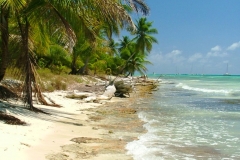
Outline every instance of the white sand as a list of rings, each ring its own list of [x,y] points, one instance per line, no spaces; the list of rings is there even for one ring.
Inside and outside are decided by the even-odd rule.
[[[55,153],[60,152],[61,146],[73,143],[69,140],[76,137],[86,137],[99,138],[102,133],[103,135],[106,131],[99,129],[97,130],[88,125],[88,115],[91,112],[84,110],[86,109],[100,105],[101,104],[87,103],[79,103],[79,100],[65,98],[66,92],[61,91],[57,91],[52,93],[47,93],[48,96],[58,104],[62,105],[62,108],[58,108],[40,105],[35,105],[36,107],[41,109],[51,114],[52,115],[46,115],[44,114],[31,112],[25,109],[20,107],[12,108],[7,107],[0,103],[0,110],[6,112],[11,115],[15,116],[24,121],[29,125],[25,126],[21,126],[4,124],[4,123],[0,121],[0,160],[44,160],[47,155]]]
[[[58,104],[59,104],[63,107],[61,108],[39,105],[34,106],[52,115],[48,115],[40,113],[35,113],[27,110],[23,107],[9,107],[5,104],[0,102],[0,110],[8,114],[16,117],[27,123],[27,126],[11,125],[5,124],[0,120],[0,160],[42,160],[46,159],[53,160],[73,160],[77,159],[96,160],[128,160],[133,158],[125,154],[123,138],[118,138],[118,133],[109,133],[109,130],[99,129],[102,127],[96,128],[93,122],[89,118],[92,113],[88,109],[96,107],[102,104],[90,103],[84,103],[77,100],[66,98],[67,92],[61,91],[57,91],[45,94]],[[106,140],[110,140],[110,145],[105,142],[95,143],[95,141],[90,143],[78,144],[71,141],[72,138],[83,137],[102,139],[104,134]],[[109,152],[94,152],[102,148],[106,150],[109,148]],[[113,98],[107,102],[123,101],[120,99]],[[119,134],[126,134],[130,136],[129,132],[124,131]],[[133,137],[137,137],[138,133],[133,133]],[[117,137],[114,142],[112,137]]]

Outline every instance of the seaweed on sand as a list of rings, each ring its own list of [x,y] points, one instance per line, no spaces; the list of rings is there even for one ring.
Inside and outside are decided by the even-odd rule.
[[[0,112],[0,121],[4,121],[6,124],[15,125],[26,125],[26,122],[22,121],[19,119],[13,116],[7,114],[1,111]]]
[[[0,85],[0,99],[5,100],[12,98],[18,98],[18,95],[11,90],[4,86]]]

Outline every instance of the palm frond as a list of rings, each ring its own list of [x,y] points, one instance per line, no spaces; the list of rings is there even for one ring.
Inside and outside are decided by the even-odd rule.
[[[140,12],[144,14],[144,15],[148,15],[149,13],[150,8],[149,10],[149,8],[143,0],[122,0],[137,12]]]
[[[0,4],[1,6],[7,8],[11,8],[9,9],[13,12],[22,10],[26,4],[26,0],[0,0]]]

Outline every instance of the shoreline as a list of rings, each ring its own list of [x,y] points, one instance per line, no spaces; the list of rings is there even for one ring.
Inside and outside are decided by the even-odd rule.
[[[127,154],[127,150],[125,148],[126,144],[138,138],[138,136],[144,133],[143,124],[138,117],[137,112],[140,109],[134,104],[139,97],[145,96],[143,91],[147,88],[144,86],[142,92],[139,86],[137,93],[131,93],[131,98],[120,98],[114,97],[110,100],[106,101],[106,104],[88,103],[83,103],[78,100],[74,99],[65,98],[66,92],[61,91],[50,93],[48,96],[55,101],[63,106],[62,108],[56,108],[47,106],[37,105],[35,106],[51,114],[50,116],[41,114],[33,115],[37,113],[27,113],[15,114],[16,116],[25,121],[31,125],[25,126],[8,126],[0,121],[0,128],[4,131],[0,134],[6,142],[12,136],[17,137],[21,137],[11,143],[5,144],[1,147],[0,156],[1,159],[8,159],[10,160],[17,156],[20,159],[39,159],[56,160],[85,159],[89,160],[100,159],[112,159],[133,159],[132,156]],[[8,112],[12,113],[13,111],[9,110]],[[21,132],[19,131],[25,129],[26,130]],[[12,155],[13,152],[16,155]]]

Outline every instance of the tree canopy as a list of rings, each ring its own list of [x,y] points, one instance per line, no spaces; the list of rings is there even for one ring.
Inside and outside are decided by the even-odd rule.
[[[149,12],[149,8],[143,0],[52,0],[48,1],[44,0],[0,0],[0,12],[1,16],[0,23],[1,42],[0,59],[0,81],[4,78],[7,67],[17,68],[17,72],[24,82],[23,93],[23,98],[28,108],[34,109],[32,102],[32,93],[34,92],[39,101],[44,104],[48,104],[41,95],[36,67],[49,68],[53,72],[57,74],[64,72],[72,74],[111,74],[116,75],[121,74],[128,75],[132,75],[137,71],[143,74],[148,70],[144,65],[150,63],[146,59],[152,48],[152,44],[158,42],[152,34],[156,34],[157,30],[152,28],[152,22],[148,22],[146,18],[140,18],[135,25],[131,17],[132,12],[142,13],[145,17]],[[114,35],[120,35],[123,29],[130,31],[135,37],[131,38],[125,35],[118,43],[115,39]]]

